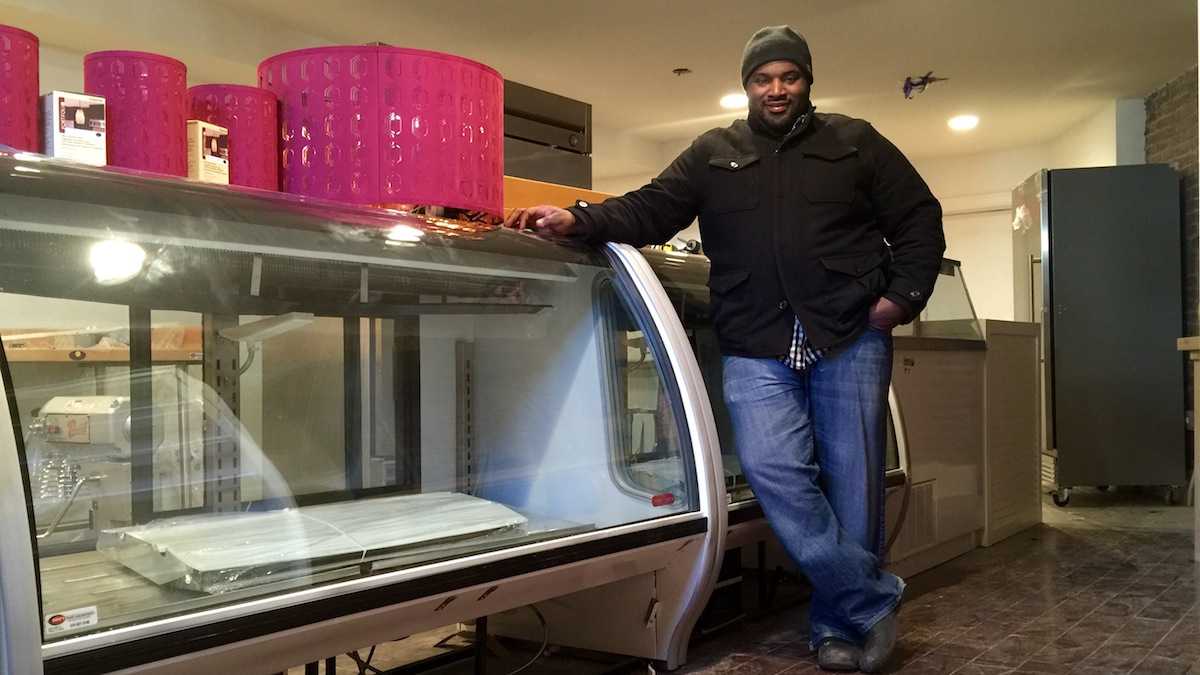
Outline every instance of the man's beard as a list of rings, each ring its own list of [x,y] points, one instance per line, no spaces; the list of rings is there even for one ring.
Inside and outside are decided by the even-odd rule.
[[[751,106],[749,111],[750,117],[754,119],[766,129],[776,134],[786,134],[793,128],[797,121],[809,107],[810,103],[808,96],[790,99],[786,114],[780,115],[775,115],[766,111],[766,100],[762,99]]]

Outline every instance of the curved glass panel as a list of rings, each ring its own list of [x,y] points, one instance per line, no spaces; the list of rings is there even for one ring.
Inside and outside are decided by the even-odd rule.
[[[894,335],[979,340],[984,338],[963,275],[961,263],[955,260],[943,259],[932,297],[916,321],[896,328]]]

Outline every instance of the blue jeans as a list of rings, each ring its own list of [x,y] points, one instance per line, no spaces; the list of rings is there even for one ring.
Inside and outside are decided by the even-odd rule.
[[[865,633],[898,605],[905,584],[899,577],[880,569],[884,530],[883,511],[887,400],[892,361],[891,335],[868,329],[852,342],[830,351],[805,372],[797,372],[774,358],[723,357],[723,389],[743,470],[780,542],[813,586],[810,614],[811,639],[814,646],[830,636],[861,644]]]

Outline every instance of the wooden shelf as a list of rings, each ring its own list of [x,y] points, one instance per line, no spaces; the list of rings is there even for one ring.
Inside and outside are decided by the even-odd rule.
[[[75,347],[73,334],[65,331],[39,329],[7,330],[4,336],[5,354],[10,362],[73,363],[128,363],[130,350],[127,345],[105,338],[94,346],[83,348]],[[202,331],[199,326],[162,326],[151,329],[152,361],[156,363],[200,363],[203,358],[203,344]]]
[[[98,348],[74,350],[6,348],[6,356],[10,362],[21,363],[31,362],[52,363],[127,363],[129,359],[129,349]],[[179,349],[155,350],[153,354],[153,362],[177,363],[181,362],[198,363],[202,361],[202,352]]]

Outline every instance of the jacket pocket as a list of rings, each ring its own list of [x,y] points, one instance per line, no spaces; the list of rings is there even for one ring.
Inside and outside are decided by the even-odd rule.
[[[856,277],[862,276],[879,267],[885,259],[885,251],[874,251],[870,252],[823,257],[820,259],[823,266],[829,270]]]
[[[852,146],[834,146],[830,147],[808,148],[803,150],[803,167],[802,192],[810,203],[850,203],[853,199],[856,181],[856,163],[855,158],[859,150]]]
[[[884,269],[886,251],[871,252],[822,257],[821,264],[827,269],[825,304],[827,309],[840,325],[842,331],[848,331],[859,325],[864,318],[868,307],[887,290],[887,275]]]
[[[757,179],[757,169],[751,169],[760,161],[757,155],[730,156],[714,157],[709,160],[709,196],[706,204],[708,213],[717,214],[754,209],[758,206]]]
[[[883,268],[887,255],[887,251],[875,251],[871,252],[822,257],[821,262],[826,269],[846,277],[852,277],[867,290],[875,294],[881,294],[886,288],[887,276]]]

